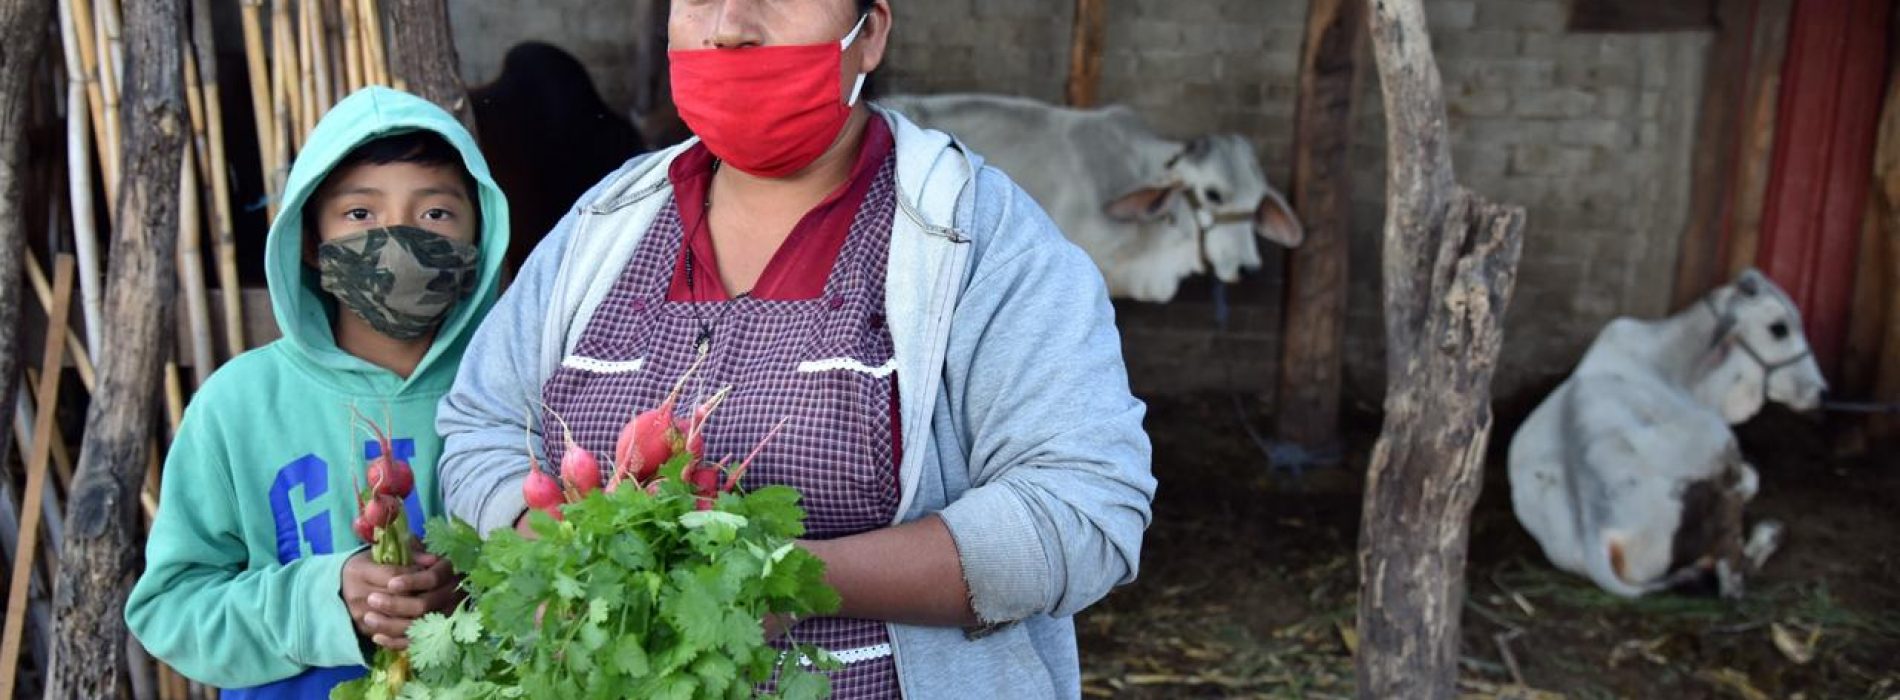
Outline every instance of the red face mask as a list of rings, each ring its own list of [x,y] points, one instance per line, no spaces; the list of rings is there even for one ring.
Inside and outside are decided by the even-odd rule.
[[[860,72],[848,101],[840,102],[838,81],[842,68],[843,53],[857,37],[865,21],[863,17],[842,42],[810,45],[669,51],[671,88],[679,115],[715,156],[732,166],[758,177],[782,178],[805,169],[831,147],[842,130],[866,78]]]

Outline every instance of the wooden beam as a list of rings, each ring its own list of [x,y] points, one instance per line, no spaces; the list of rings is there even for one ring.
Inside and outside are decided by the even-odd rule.
[[[1070,59],[1070,67],[1066,93],[1068,105],[1079,108],[1094,107],[1097,102],[1102,63],[1102,52],[1105,41],[1107,16],[1105,0],[1076,0]]]
[[[472,106],[469,102],[466,87],[462,80],[446,0],[394,0],[390,6],[392,34],[388,45],[396,47],[392,68],[393,78],[405,83],[408,89],[453,113],[472,134],[476,132]]]
[[[1717,0],[1718,23],[1705,71],[1701,104],[1692,159],[1692,175],[1687,228],[1681,240],[1671,308],[1684,308],[1726,281],[1723,255],[1726,213],[1732,200],[1743,100],[1749,84],[1749,59],[1753,52],[1753,0]]]
[[[139,0],[126,4],[130,61],[126,75],[129,140],[119,222],[111,246],[105,309],[113,351],[98,358],[97,389],[87,419],[69,510],[57,589],[54,657],[59,664],[48,678],[48,697],[118,698],[126,691],[126,626],[123,609],[135,576],[141,539],[138,510],[152,438],[153,396],[174,329],[175,253],[179,199],[176,192],[189,132],[183,84],[184,0]]]
[[[1383,428],[1368,471],[1360,531],[1357,678],[1358,698],[1455,699],[1469,518],[1479,492],[1491,426],[1490,387],[1501,347],[1503,319],[1514,290],[1525,216],[1523,208],[1490,203],[1455,182],[1443,90],[1420,0],[1380,0],[1371,4],[1370,34],[1382,87],[1387,125],[1387,191],[1383,266],[1388,385]]]
[[[38,542],[42,503],[52,442],[58,438],[55,430],[60,371],[46,371],[40,376],[38,415],[29,456],[26,462],[27,477],[15,556],[11,564],[11,580],[3,635],[0,639],[0,697],[14,697],[18,679],[18,662],[24,624],[28,616],[27,600]],[[62,254],[55,262],[53,319],[65,319],[69,315],[75,277],[73,258]],[[49,323],[41,367],[61,368],[65,349],[66,322]],[[69,697],[50,693],[49,697]],[[53,658],[63,658],[54,652]]]
[[[1788,23],[1794,0],[1759,0],[1754,15],[1754,43],[1748,67],[1748,92],[1742,106],[1744,112],[1737,146],[1732,203],[1724,215],[1725,279],[1733,279],[1754,265],[1757,257],[1766,195],[1773,159],[1782,66],[1787,45]]]
[[[1310,6],[1300,78],[1300,95],[1296,114],[1294,204],[1306,232],[1306,241],[1289,255],[1283,348],[1276,413],[1277,438],[1320,451],[1338,444],[1345,319],[1347,309],[1351,195],[1350,156],[1362,67],[1360,59],[1365,35],[1365,0],[1313,0]]]

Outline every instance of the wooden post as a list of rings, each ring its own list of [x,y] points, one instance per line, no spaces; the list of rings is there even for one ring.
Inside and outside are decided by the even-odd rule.
[[[1275,431],[1279,439],[1321,451],[1338,443],[1345,317],[1347,308],[1351,194],[1350,153],[1362,69],[1359,58],[1365,34],[1365,0],[1314,0],[1310,6],[1300,80],[1299,106],[1296,114],[1294,204],[1307,233],[1305,242],[1289,256],[1286,315]]]
[[[1757,258],[1768,184],[1770,178],[1778,116],[1777,111],[1781,77],[1793,0],[1760,0],[1752,18],[1754,41],[1748,70],[1749,80],[1737,153],[1733,160],[1736,166],[1733,203],[1724,214],[1727,243],[1724,255],[1725,279],[1734,279],[1746,268],[1753,267]]]
[[[1681,240],[1671,308],[1683,308],[1724,282],[1725,215],[1733,201],[1737,150],[1744,115],[1742,103],[1748,88],[1749,60],[1753,53],[1753,0],[1717,0],[1717,29],[1705,73],[1692,162],[1692,175],[1687,228]]]
[[[74,282],[74,263],[70,257],[62,255],[56,263],[54,304],[49,320],[42,365],[49,371],[41,372],[37,412],[42,419],[36,422],[30,456],[26,459],[27,478],[15,558],[11,563],[11,579],[3,637],[0,641],[0,697],[12,698],[17,687],[19,653],[24,623],[28,617],[26,600],[37,550],[38,532],[48,462],[52,442],[58,438],[53,417],[57,404],[60,368],[64,359],[68,317]],[[53,658],[66,660],[66,667],[71,667],[73,660],[54,651]],[[43,31],[44,16],[33,31]],[[48,697],[73,697],[50,693]]]
[[[1420,0],[1379,0],[1371,3],[1370,32],[1382,88],[1387,126],[1387,209],[1383,255],[1388,384],[1383,431],[1374,449],[1366,484],[1360,537],[1357,678],[1357,697],[1448,700],[1455,695],[1470,511],[1478,496],[1492,420],[1489,392],[1502,340],[1502,320],[1513,292],[1525,218],[1522,208],[1491,203],[1456,183],[1440,77]]]
[[[397,47],[392,68],[393,78],[405,82],[409,90],[441,106],[455,116],[472,133],[476,131],[472,108],[468,101],[466,88],[460,76],[460,67],[453,39],[446,0],[394,0],[391,7],[393,32],[389,44]]]
[[[48,697],[117,698],[123,693],[126,631],[122,608],[140,566],[138,511],[151,437],[154,387],[158,387],[168,339],[174,332],[175,250],[179,198],[175,195],[188,134],[182,84],[183,0],[137,0],[128,4],[127,31],[134,60],[126,77],[129,133],[122,213],[112,241],[105,313],[113,333],[114,352],[99,358],[98,385],[87,421],[69,511],[56,596],[55,668],[48,683]]]
[[[271,86],[272,75],[268,67],[268,55],[262,27],[263,0],[244,0],[241,8],[247,70],[260,161],[263,172],[263,182],[270,204],[270,209],[273,214],[277,195],[275,171],[280,167],[273,159],[276,153]]]
[[[1102,54],[1106,32],[1106,0],[1076,0],[1070,60],[1070,68],[1066,94],[1069,106],[1083,108],[1095,106],[1100,81]]]
[[[48,0],[31,0],[0,5],[0,393],[9,397],[20,372],[18,332],[21,326],[23,258],[31,254],[26,245],[26,213],[29,173],[27,160],[32,91],[52,7]],[[10,422],[11,402],[0,400],[0,427]],[[83,97],[83,90],[77,84],[69,86],[73,97]]]

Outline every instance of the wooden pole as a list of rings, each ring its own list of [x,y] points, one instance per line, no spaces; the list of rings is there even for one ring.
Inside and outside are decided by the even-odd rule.
[[[55,263],[55,288],[53,313],[48,324],[42,366],[52,371],[42,372],[40,380],[38,413],[48,418],[37,421],[27,463],[27,478],[16,556],[11,565],[11,582],[3,636],[0,640],[0,697],[13,698],[17,684],[19,652],[27,608],[26,601],[37,548],[38,532],[47,467],[56,421],[50,419],[56,410],[60,374],[65,348],[66,324],[60,321],[68,317],[74,282],[74,262],[69,256],[61,255]],[[52,657],[61,658],[56,651]]]
[[[272,74],[268,67],[268,56],[262,28],[262,0],[243,0],[241,10],[249,87],[264,186],[267,193],[269,211],[274,215],[276,201],[278,197],[275,174],[280,166],[274,159],[277,150],[274,143],[275,135],[271,94]]]
[[[392,43],[400,48],[395,57],[393,75],[408,89],[449,111],[473,134],[476,130],[472,108],[468,100],[466,88],[460,76],[460,66],[454,43],[446,0],[392,0]]]
[[[25,267],[29,283],[35,294],[41,310],[50,314],[53,300],[52,287],[48,278],[37,260],[27,255]],[[68,354],[85,388],[90,392],[95,384],[95,373],[87,350],[77,338],[68,333],[67,338]]]
[[[236,266],[236,245],[224,132],[220,82],[217,70],[217,57],[212,29],[210,0],[193,0],[192,43],[195,50],[209,143],[209,160],[205,161],[204,178],[211,186],[213,206],[210,220],[225,329],[226,354],[232,358],[245,351],[241,287]]]
[[[70,506],[56,600],[55,668],[48,685],[49,697],[116,698],[122,693],[126,633],[123,606],[139,567],[138,494],[142,489],[151,442],[152,390],[159,385],[167,338],[176,332],[173,307],[176,280],[175,251],[179,200],[172,188],[179,182],[187,131],[180,50],[185,33],[183,0],[136,0],[127,19],[129,51],[137,57],[128,76],[129,127],[123,212],[112,243],[105,312],[113,334],[114,351],[100,358],[98,384],[88,416]]]
[[[21,280],[25,257],[32,255],[27,247],[27,208],[31,171],[28,160],[34,85],[52,6],[50,0],[27,0],[0,5],[0,392],[10,392],[20,374],[21,356],[19,337],[23,305]],[[0,425],[4,425],[11,405],[0,400]],[[69,102],[84,95],[79,86],[69,87]]]
[[[1710,290],[1724,282],[1725,215],[1734,200],[1734,176],[1741,121],[1745,112],[1742,103],[1747,91],[1749,57],[1753,52],[1751,6],[1758,0],[1716,0],[1717,29],[1705,73],[1693,155],[1688,227],[1681,238],[1673,297],[1670,308],[1683,308],[1699,299]]]
[[[274,162],[276,169],[270,174],[276,193],[270,211],[273,218],[290,168],[292,152],[301,145],[301,135],[296,127],[296,91],[293,86],[295,70],[294,52],[289,50],[288,17],[285,0],[272,0],[272,103],[276,121],[273,127]]]
[[[334,86],[331,79],[329,43],[329,32],[322,5],[318,0],[304,0],[304,19],[307,29],[311,71],[314,76],[314,90],[316,105],[313,111],[312,128],[334,103]]]
[[[334,0],[316,0],[324,23],[324,51],[327,57],[326,67],[330,78],[330,88],[333,99],[328,103],[332,106],[350,94],[345,62],[342,16],[339,8]]]
[[[316,122],[319,110],[316,88],[314,43],[311,39],[311,25],[308,10],[310,0],[296,0],[296,24],[292,30],[296,48],[298,85],[300,90],[299,118],[299,145],[305,143]]]
[[[1522,245],[1523,208],[1490,203],[1455,182],[1441,82],[1420,0],[1378,0],[1370,4],[1370,35],[1381,81],[1387,126],[1387,209],[1383,256],[1388,384],[1383,431],[1374,449],[1365,491],[1359,549],[1357,697],[1447,700],[1456,696],[1469,516],[1478,495],[1492,421],[1489,392],[1502,340],[1502,320],[1511,299]]]
[[[52,630],[51,616],[47,598],[48,580],[37,568],[32,573],[29,592],[29,624],[35,642],[27,646],[38,668],[46,668],[49,664],[48,652]],[[15,559],[19,534],[19,504],[15,501],[10,481],[0,479],[0,549],[4,550],[4,558],[10,562]],[[20,445],[30,445],[32,436],[30,431],[16,438]],[[20,418],[26,411],[16,411],[15,432],[19,434]],[[23,388],[18,394],[22,396],[27,392]]]
[[[1735,164],[1734,201],[1724,216],[1727,239],[1723,279],[1735,279],[1744,270],[1754,266],[1757,258],[1768,184],[1772,168],[1781,77],[1793,0],[1759,0],[1752,20],[1754,41],[1748,69],[1749,81]]]
[[[1304,244],[1290,253],[1287,280],[1287,304],[1275,433],[1282,440],[1321,452],[1338,444],[1345,320],[1347,309],[1351,195],[1350,158],[1361,74],[1360,56],[1365,36],[1365,0],[1314,0],[1310,6],[1301,71],[1295,141],[1294,205],[1307,232]]]
[[[1107,0],[1076,0],[1066,95],[1069,106],[1080,108],[1092,107],[1096,104],[1102,66],[1102,53],[1105,42],[1107,14],[1106,9]]]

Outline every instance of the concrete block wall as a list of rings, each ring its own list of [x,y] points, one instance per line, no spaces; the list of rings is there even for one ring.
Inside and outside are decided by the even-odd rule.
[[[1496,388],[1500,397],[1545,388],[1566,374],[1602,324],[1617,314],[1662,314],[1686,213],[1689,157],[1708,44],[1708,33],[1574,34],[1564,31],[1569,0],[1424,0],[1445,84],[1459,178],[1485,195],[1529,207],[1525,257]],[[1307,0],[1111,0],[1100,98],[1133,106],[1160,132],[1180,138],[1218,131],[1244,134],[1258,147],[1268,177],[1285,191],[1290,178],[1293,123]],[[1074,0],[892,0],[898,24],[883,79],[887,92],[985,91],[1063,100]],[[1268,254],[1268,268],[1228,291],[1230,327],[1214,334],[1215,305],[1208,284],[1192,284],[1170,305],[1118,304],[1131,370],[1138,389],[1148,392],[1235,387],[1261,393],[1273,385],[1279,344],[1279,255]],[[450,0],[465,74],[472,84],[492,79],[508,46],[525,39],[545,39],[578,54],[610,104],[627,110],[647,66],[638,65],[640,25],[648,0]],[[1347,388],[1360,403],[1375,406],[1384,380],[1377,259],[1383,217],[1384,139],[1379,90],[1368,59],[1356,137]]]
[[[1459,177],[1481,193],[1529,207],[1525,256],[1496,390],[1501,397],[1545,388],[1566,374],[1604,322],[1619,314],[1663,314],[1686,210],[1689,158],[1708,42],[1708,33],[1576,34],[1565,32],[1568,0],[1424,0],[1444,81]],[[1284,190],[1291,176],[1291,148],[1306,0],[1111,0],[1101,99],[1133,106],[1159,131],[1179,138],[1212,132],[1239,132],[1256,143],[1269,178]],[[977,90],[1024,95],[1055,102],[1063,99],[1073,0],[935,0],[893,3],[898,20],[887,84],[892,91],[929,92]],[[1123,304],[1121,318],[1135,384],[1144,391],[1228,387],[1265,392],[1275,380],[1280,275],[1270,267],[1233,291],[1230,333],[1212,334],[1212,306],[1203,284],[1190,287],[1181,300],[1163,307]],[[1383,226],[1384,126],[1378,86],[1368,58],[1354,153],[1354,219],[1347,386],[1360,403],[1375,404],[1384,381],[1378,249]]]

